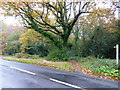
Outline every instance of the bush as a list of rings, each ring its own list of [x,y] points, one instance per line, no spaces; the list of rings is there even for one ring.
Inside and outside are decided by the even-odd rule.
[[[38,59],[39,57],[39,55],[32,55],[25,53],[17,53],[15,56],[18,58],[25,58]]]
[[[20,52],[20,49],[19,48],[21,44],[19,42],[15,43],[11,41],[12,42],[7,42],[7,45],[4,49],[4,50],[3,54],[7,53],[9,55],[13,55]]]
[[[63,50],[56,49],[56,50],[51,51],[48,55],[46,59],[52,61],[66,61],[70,60],[68,55],[67,50],[63,49]]]
[[[17,53],[14,55],[18,58],[22,58],[24,54],[25,53]]]
[[[107,74],[107,76],[112,76],[114,78],[118,78],[119,80],[120,76],[118,74],[117,65],[115,64],[115,60],[105,59],[100,59],[96,58],[98,59],[92,58],[94,59],[89,60],[89,57],[87,57],[86,60],[88,59],[88,61],[84,61],[84,64],[88,66],[85,67],[93,71],[94,74],[98,75],[102,75]]]
[[[14,55],[18,58],[29,58],[30,56],[30,54],[24,53],[17,53]]]
[[[23,56],[23,58],[31,58],[31,55],[26,53],[24,53]]]
[[[39,55],[30,55],[30,58],[33,59],[38,59],[39,57]]]
[[[26,49],[26,51],[25,52],[31,55],[39,55],[41,57],[47,56],[48,52],[48,50],[47,46],[46,46],[43,44],[36,44],[38,45],[34,45],[27,47],[30,49]]]
[[[97,70],[96,68],[96,72],[105,73],[107,73],[107,76],[112,76],[116,78],[120,78],[118,75],[118,70],[112,68],[107,66],[103,66],[99,67]]]

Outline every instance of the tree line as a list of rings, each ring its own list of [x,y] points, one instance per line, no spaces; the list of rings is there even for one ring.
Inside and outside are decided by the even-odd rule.
[[[65,2],[67,1],[59,2],[49,2],[45,1],[47,2],[18,2],[20,3],[12,2],[5,2],[1,4],[2,9],[6,11],[3,15],[13,15],[19,17],[21,17],[23,22],[22,23],[26,29],[21,31],[13,33],[10,35],[6,37],[7,31],[3,30],[2,33],[5,32],[3,37],[5,37],[6,38],[2,40],[3,54],[8,53],[6,54],[14,55],[17,53],[26,53],[32,55],[47,56],[49,60],[52,59],[63,60],[67,60],[72,57],[82,57],[93,56],[101,58],[115,58],[115,49],[113,48],[116,44],[120,44],[120,23],[116,17],[115,16],[115,10],[111,8],[100,8],[96,7],[96,3],[94,2]]]

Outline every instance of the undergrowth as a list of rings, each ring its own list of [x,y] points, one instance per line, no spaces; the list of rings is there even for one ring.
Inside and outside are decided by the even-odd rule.
[[[92,71],[93,74],[99,76],[107,76],[105,77],[109,76],[113,78],[115,78],[120,79],[118,68],[118,65],[116,65],[116,60],[112,59],[102,59],[91,57],[88,57],[84,58],[78,58],[80,59],[76,61],[79,63],[79,67],[82,69],[85,68]]]

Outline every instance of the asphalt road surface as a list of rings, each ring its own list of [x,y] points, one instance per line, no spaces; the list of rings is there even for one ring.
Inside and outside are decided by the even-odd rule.
[[[0,59],[0,66],[2,73],[1,78],[2,76],[2,86],[1,84],[2,88],[69,88],[80,89],[97,88],[95,89],[102,88],[107,88],[111,89],[116,88],[116,90],[119,88],[118,81],[111,80],[107,79],[100,78],[98,77],[94,77],[82,74],[83,73],[77,73],[65,71],[58,70],[50,68],[28,64],[27,64],[16,62]]]

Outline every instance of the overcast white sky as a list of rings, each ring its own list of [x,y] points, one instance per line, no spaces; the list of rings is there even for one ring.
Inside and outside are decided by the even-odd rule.
[[[4,21],[7,25],[12,25],[17,26],[15,25],[20,25],[19,22],[20,22],[19,19],[11,16],[4,17],[3,15],[0,15],[0,19]],[[103,5],[100,1],[97,6],[102,8],[106,8],[110,7],[110,4],[112,3],[109,2],[108,1],[106,5]],[[118,10],[117,10],[115,15],[116,17],[117,19],[118,17]],[[1,11],[1,10],[0,9],[0,11]]]
[[[5,17],[1,15],[0,14],[0,19],[3,21],[8,25],[12,25],[16,26],[19,25],[19,20],[14,17],[10,16]]]

